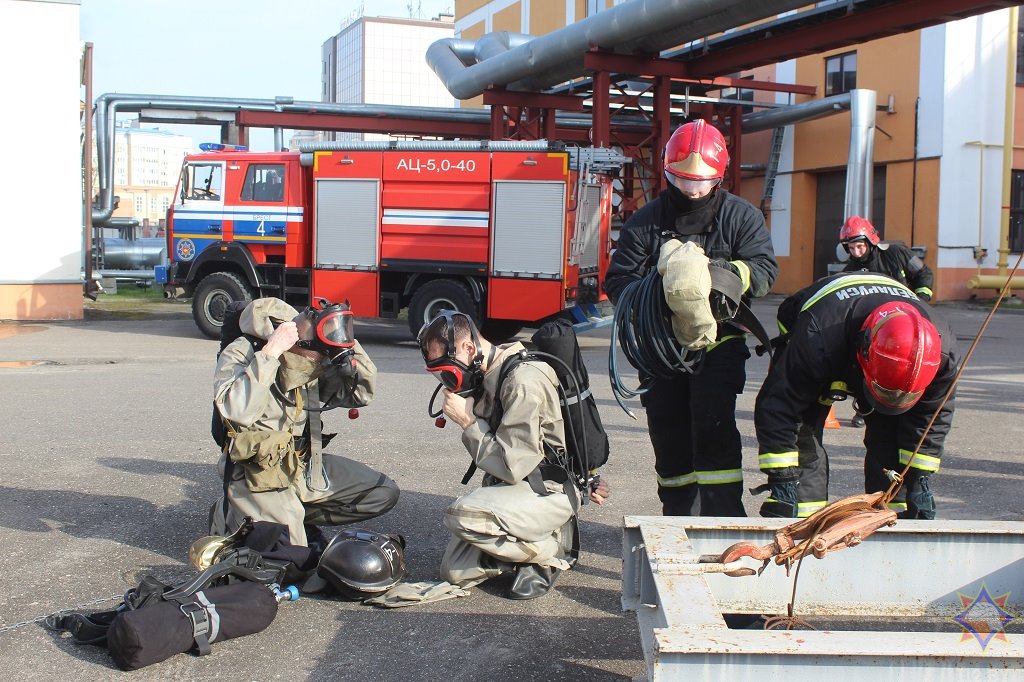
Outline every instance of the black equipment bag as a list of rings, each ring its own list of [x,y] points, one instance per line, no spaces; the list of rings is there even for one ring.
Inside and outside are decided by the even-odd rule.
[[[163,661],[178,653],[184,653],[196,647],[200,656],[210,652],[210,643],[256,633],[266,629],[277,615],[278,604],[274,594],[266,585],[252,582],[239,582],[202,590],[180,600],[164,601],[152,607],[121,612],[113,620],[107,635],[107,645],[113,660],[123,670],[134,670]]]
[[[310,548],[287,545],[287,530],[283,525],[256,521],[250,533],[254,543],[267,548],[267,557],[249,546],[236,547],[227,553],[219,562],[185,582],[171,585],[149,575],[143,577],[138,587],[129,590],[118,608],[96,612],[59,612],[47,618],[44,625],[51,630],[70,632],[75,644],[88,644],[108,648],[116,664],[124,669],[134,669],[162,661],[174,654],[196,649],[200,656],[210,653],[210,643],[262,631],[274,620],[278,604],[275,589],[293,575],[308,575],[318,558]]]

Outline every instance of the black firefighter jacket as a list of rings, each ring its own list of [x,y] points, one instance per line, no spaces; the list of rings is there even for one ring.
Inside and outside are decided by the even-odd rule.
[[[856,359],[857,343],[864,321],[876,307],[891,301],[908,301],[934,324],[941,336],[941,361],[936,376],[913,408],[898,416],[897,443],[901,463],[906,463],[954,378],[959,361],[956,340],[946,321],[905,286],[890,278],[872,273],[839,273],[822,279],[786,299],[779,308],[778,324],[788,341],[775,355],[768,375],[758,395],[755,408],[755,425],[759,448],[759,467],[765,472],[797,464],[797,434],[804,412],[814,407],[834,382],[845,382],[848,391],[860,405],[868,405],[864,397],[863,376]],[[944,441],[951,425],[954,407],[952,395],[942,409],[918,454],[911,463],[912,467],[927,472],[937,471]]]
[[[845,272],[853,272],[865,270],[886,275],[906,285],[925,301],[929,301],[933,296],[933,272],[908,246],[900,242],[882,242],[870,248],[865,258],[859,261],[851,258],[843,270]]]
[[[662,243],[673,238],[699,244],[709,258],[730,261],[737,269],[745,285],[744,300],[763,296],[769,291],[778,273],[778,265],[775,259],[770,235],[760,211],[744,199],[719,188],[720,205],[711,222],[697,229],[687,228],[682,235],[676,228],[684,222],[668,195],[668,190],[633,214],[624,225],[607,272],[604,288],[614,304],[622,291],[631,282],[642,278],[656,265]],[[719,328],[719,338],[737,332]]]

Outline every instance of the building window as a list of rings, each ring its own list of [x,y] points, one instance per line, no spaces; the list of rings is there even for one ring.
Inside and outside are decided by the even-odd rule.
[[[144,197],[141,195],[135,195],[135,203],[136,213],[142,213],[144,209]]]
[[[826,58],[825,65],[825,95],[830,96],[844,93],[856,88],[856,53],[852,52]]]
[[[1011,178],[1011,193],[1009,227],[1009,250],[1014,253],[1024,252],[1024,170],[1013,170]]]

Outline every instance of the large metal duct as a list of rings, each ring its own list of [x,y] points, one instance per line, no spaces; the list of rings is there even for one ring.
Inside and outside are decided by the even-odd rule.
[[[163,263],[166,258],[166,249],[167,243],[164,238],[142,238],[131,240],[121,238],[105,237],[102,244],[104,269],[125,270],[150,269]]]
[[[742,118],[742,133],[750,133],[782,127],[839,113],[850,109],[852,92],[845,93],[799,104],[746,114]]]
[[[454,97],[463,100],[482,94],[489,86],[502,86],[517,90],[540,91],[583,75],[584,53],[594,46],[619,52],[650,54],[807,5],[806,0],[632,0],[500,53],[468,67],[454,46],[459,39],[443,39],[432,44],[427,51],[426,60]]]
[[[742,117],[742,129],[745,134],[795,124],[850,110],[851,125],[844,208],[844,218],[855,214],[871,220],[873,188],[873,148],[877,94],[874,90],[855,89],[846,93],[787,107],[748,114]]]
[[[315,153],[329,151],[432,151],[455,152],[480,151],[549,151],[557,147],[546,140],[532,140],[528,141],[512,140],[390,140],[357,141],[330,141],[308,142],[300,144],[300,163],[304,166],[313,166]]]
[[[476,62],[492,58],[509,51],[511,49],[527,43],[536,38],[532,35],[504,31],[487,33],[473,44],[473,55]]]
[[[871,221],[872,217],[873,177],[873,148],[875,128],[876,100],[876,92],[872,90],[857,89],[850,92],[851,98],[851,125],[849,157],[847,167],[844,212],[844,218],[853,215],[859,215]]]

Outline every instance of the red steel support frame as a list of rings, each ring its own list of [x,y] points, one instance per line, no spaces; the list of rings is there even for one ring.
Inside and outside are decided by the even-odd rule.
[[[686,62],[691,73],[710,75],[728,73],[784,61],[789,59],[910,31],[1019,4],[1019,2],[1002,0],[904,0],[883,5],[876,8],[856,11],[823,24],[810,25],[790,31],[780,31],[760,39],[709,53]]]
[[[682,61],[652,57],[615,54],[594,48],[584,55],[584,67],[593,72],[592,96],[593,144],[602,148],[620,143],[625,153],[633,157],[632,171],[628,183],[623,183],[620,211],[632,211],[642,196],[634,194],[638,189],[648,201],[667,186],[662,172],[664,148],[672,132],[671,95],[673,83],[691,84],[704,90],[734,87],[772,92],[783,92],[813,96],[818,92],[815,86],[791,84],[726,77],[708,78],[695,77],[701,73]],[[727,108],[706,104],[690,104],[689,118],[707,118],[722,128],[730,149],[729,190],[738,192],[740,183],[741,107]],[[638,112],[650,120],[650,135],[638,145],[622,144],[609,108],[613,101]],[[653,94],[652,113],[639,108],[639,96],[622,95],[614,98],[610,93],[618,79],[613,79],[613,74],[635,76],[652,83],[647,89]],[[637,188],[633,179],[640,181]]]
[[[308,113],[245,111],[240,111],[235,115],[239,126],[256,127],[280,127],[292,129],[319,130],[345,132],[384,133],[473,138],[485,139],[490,134],[489,125],[482,123],[444,121],[434,121],[411,118],[382,117],[359,115],[353,116],[330,113]]]
[[[596,71],[593,78],[592,107],[592,120],[591,141],[594,147],[608,147],[610,140],[610,119],[609,102],[610,74],[606,71]]]
[[[726,77],[704,78],[696,77],[692,74],[701,74],[700,70],[692,68],[693,63],[655,57],[646,57],[617,54],[593,49],[584,55],[584,67],[597,73],[601,72],[616,73],[651,77],[666,76],[677,82],[690,83],[711,88],[718,87],[723,88],[734,87],[773,92],[783,92],[807,95],[816,95],[817,88],[812,86]],[[595,92],[599,89],[595,79],[594,86]]]
[[[491,107],[491,120],[490,127],[493,139],[566,139],[560,136],[556,121],[556,110],[579,112],[583,110],[583,100],[577,96],[523,92],[512,92],[501,89],[490,89],[483,94],[483,103]],[[579,132],[578,137],[584,137],[585,133]]]

